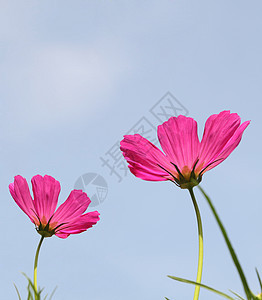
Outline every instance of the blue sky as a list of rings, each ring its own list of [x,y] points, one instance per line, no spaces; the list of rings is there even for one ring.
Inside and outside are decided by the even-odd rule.
[[[95,207],[101,214],[101,221],[85,233],[64,240],[54,237],[45,240],[39,259],[39,283],[48,292],[58,285],[54,299],[72,300],[163,299],[191,299],[194,288],[167,278],[168,274],[195,279],[197,254],[197,232],[194,212],[188,193],[167,182],[145,182],[128,173],[120,182],[101,161],[109,149],[143,117],[151,120],[154,127],[160,123],[150,115],[150,109],[168,92],[172,93],[198,122],[200,137],[205,122],[209,115],[228,109],[239,114],[243,121],[252,120],[239,146],[222,164],[204,175],[202,185],[211,197],[226,226],[254,292],[259,292],[254,267],[262,272],[261,255],[261,213],[262,205],[260,197],[261,143],[261,114],[262,24],[261,15],[262,5],[260,1],[154,1],[14,1],[0,2],[0,79],[1,109],[0,113],[1,135],[1,205],[0,216],[2,231],[0,252],[1,280],[1,294],[7,299],[15,299],[14,282],[25,298],[25,281],[21,271],[32,277],[34,252],[40,237],[27,217],[16,205],[9,194],[8,185],[18,173],[29,180],[36,174],[49,174],[61,182],[60,202],[64,201],[81,175],[94,172],[104,178],[108,186],[108,194],[103,203]],[[205,251],[203,282],[225,291],[229,289],[242,293],[241,285],[221,235],[204,199],[196,192],[203,219]],[[205,291],[201,291],[201,300],[220,298]],[[86,194],[94,193],[94,186],[87,185]]]

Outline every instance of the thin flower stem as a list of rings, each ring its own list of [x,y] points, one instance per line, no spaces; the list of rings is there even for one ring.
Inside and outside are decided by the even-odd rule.
[[[206,199],[218,224],[226,243],[232,259],[237,269],[239,275],[242,282],[242,284],[248,300],[254,299],[258,299],[251,291],[248,285],[247,280],[244,274],[244,272],[237,257],[236,253],[230,241],[224,226],[221,221],[215,208],[211,200],[202,188],[203,187],[198,186],[198,187]]]
[[[189,192],[193,203],[196,215],[198,227],[199,248],[198,263],[197,277],[196,282],[201,284],[202,273],[203,265],[203,234],[202,223],[199,209],[193,192],[193,188],[189,188]],[[193,300],[198,300],[199,296],[200,288],[200,286],[196,286],[195,289],[194,296]]]
[[[34,263],[34,286],[35,298],[36,300],[38,296],[37,295],[38,288],[37,287],[37,272],[38,258],[41,246],[44,239],[44,236],[41,236],[41,238],[36,251]]]

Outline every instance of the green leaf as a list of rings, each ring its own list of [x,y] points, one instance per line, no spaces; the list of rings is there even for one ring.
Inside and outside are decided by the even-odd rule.
[[[53,296],[57,288],[57,285],[51,294],[49,300],[51,300],[51,299]],[[169,300],[169,299],[168,298],[168,300]]]
[[[28,295],[27,300],[40,300],[41,298],[41,294],[42,290],[41,290],[38,292],[35,288],[33,283],[29,277],[24,273],[22,273],[26,278],[28,281],[28,287],[27,285]]]
[[[40,289],[38,292],[35,288],[33,283],[29,277],[24,273],[22,273],[26,278],[28,282],[27,290],[28,292],[27,300],[41,300],[41,294],[43,291],[43,289]],[[46,296],[44,299],[46,299],[47,295]]]
[[[19,300],[21,300],[21,298],[20,294],[16,285],[14,283],[14,286],[16,290]]]
[[[41,295],[44,289],[43,288],[38,291],[36,290],[35,289],[34,285],[31,279],[24,273],[22,273],[26,278],[28,282],[28,284],[27,288],[28,294],[27,300],[41,300]],[[51,300],[57,288],[56,286],[55,288],[52,292],[49,298],[49,300]],[[21,300],[21,298],[18,292],[18,290],[15,285],[15,287],[19,296],[19,300]],[[48,296],[48,294],[42,299],[45,300],[46,300]]]
[[[233,261],[236,267],[242,283],[244,290],[248,300],[254,299],[255,296],[252,293],[249,287],[245,276],[239,261],[231,243],[224,227],[211,201],[211,200],[200,186],[198,186],[198,187],[206,199],[211,209],[220,229],[224,238],[230,253]]]
[[[217,290],[213,288],[208,286],[201,283],[197,283],[197,282],[181,278],[173,276],[168,275],[169,278],[182,282],[190,284],[197,285],[204,288],[217,294],[227,299],[231,300],[235,300],[235,299],[224,293]]]
[[[256,272],[260,286],[261,290],[261,294],[262,292],[262,284],[260,276],[258,271],[256,267]]]
[[[246,300],[245,299],[235,292],[231,290],[229,291],[232,293],[240,299],[242,300]]]

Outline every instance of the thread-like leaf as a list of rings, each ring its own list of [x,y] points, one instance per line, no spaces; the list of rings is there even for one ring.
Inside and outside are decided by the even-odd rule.
[[[204,288],[217,294],[227,299],[231,300],[235,300],[235,299],[228,295],[213,288],[208,286],[201,283],[198,283],[194,281],[189,280],[182,278],[177,277],[168,275],[169,278],[182,282],[194,285],[197,285]]]
[[[229,291],[232,293],[240,299],[242,300],[246,300],[242,297],[237,293],[231,290]]]
[[[51,300],[51,299],[53,296],[57,288],[57,285],[51,294],[49,300]],[[168,298],[167,300],[169,300]]]
[[[256,272],[260,286],[261,290],[261,294],[262,292],[262,283],[261,278],[257,269],[256,267],[256,270],[255,268]]]
[[[14,283],[14,286],[16,290],[19,300],[21,300],[21,298],[20,294],[16,285]]]
[[[31,279],[24,273],[22,273],[26,278],[28,282],[27,290],[28,292],[27,300],[41,300],[41,295],[44,289],[45,288],[40,289],[39,291],[35,290],[34,284],[33,283]],[[49,300],[51,300],[57,288],[58,287],[55,287],[51,294],[49,298]],[[21,298],[18,291],[17,287],[15,286],[17,292],[19,297],[19,300],[21,300]],[[48,296],[48,294],[47,293],[43,299],[44,300],[46,300]]]
[[[211,200],[200,186],[198,186],[208,203],[221,231],[224,238],[227,246],[231,255],[233,261],[236,267],[242,283],[246,296],[248,300],[254,299],[255,297],[252,293],[249,287],[245,276],[242,268],[235,252],[231,243],[224,227],[211,201]]]
[[[22,273],[26,278],[28,282],[27,290],[28,292],[27,300],[41,300],[41,295],[44,289],[40,289],[39,291],[36,290],[32,281],[25,273]],[[57,288],[55,288],[51,295],[51,297],[49,299],[51,300],[51,298],[53,295],[56,289]],[[47,295],[48,296],[47,294],[43,300],[47,299]]]

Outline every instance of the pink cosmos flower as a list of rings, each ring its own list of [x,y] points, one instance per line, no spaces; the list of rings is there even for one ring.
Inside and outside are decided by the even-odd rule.
[[[35,225],[38,233],[45,237],[49,237],[54,234],[61,238],[66,238],[71,234],[77,234],[87,230],[99,221],[99,213],[96,211],[83,214],[91,202],[85,193],[80,190],[73,190],[65,202],[59,206],[57,210],[55,211],[58,202],[58,198],[60,191],[60,183],[52,177],[47,175],[43,176],[37,175],[31,179],[34,199],[32,199],[26,179],[19,175],[15,177],[14,182],[9,185],[10,192],[13,198],[18,205],[28,216]]]
[[[247,121],[240,125],[241,120],[238,114],[228,111],[224,111],[218,114],[211,115],[206,122],[202,140],[199,142],[197,131],[197,124],[194,119],[181,115],[177,117],[172,117],[157,128],[158,138],[162,148],[163,152],[149,141],[138,134],[132,135],[126,135],[121,142],[121,149],[125,158],[129,164],[130,171],[136,176],[142,179],[152,181],[159,181],[170,180],[182,188],[191,188],[200,182],[204,173],[213,168],[225,160],[238,145],[245,129],[251,121]]]

